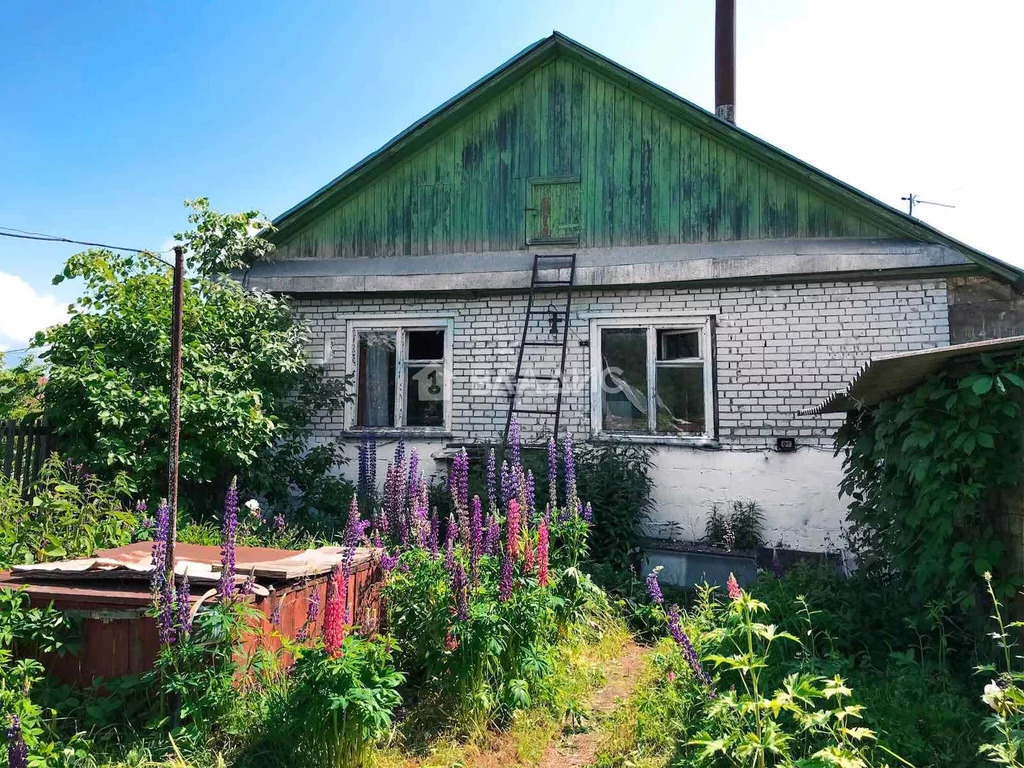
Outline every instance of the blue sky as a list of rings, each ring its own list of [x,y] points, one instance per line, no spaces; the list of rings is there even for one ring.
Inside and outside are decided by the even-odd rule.
[[[171,234],[184,226],[183,199],[206,194],[220,211],[256,207],[273,217],[300,200],[432,108],[555,28],[707,108],[713,106],[713,0],[662,2],[305,2],[37,2],[6,4],[0,34],[0,225],[138,247],[164,248]],[[1015,36],[1024,23],[1021,2],[991,2],[974,9],[958,2],[866,0],[856,4],[807,0],[738,0],[738,122],[749,130],[894,205],[908,190],[958,207],[921,209],[922,218],[1005,260],[1024,264],[1016,235],[1018,181],[1024,174],[1018,133],[1024,59]],[[50,287],[50,279],[74,248],[0,238],[0,349],[22,346],[30,331],[58,317],[76,286]]]

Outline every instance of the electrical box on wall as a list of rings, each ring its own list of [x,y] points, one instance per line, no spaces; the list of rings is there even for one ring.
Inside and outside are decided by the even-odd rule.
[[[776,440],[776,450],[780,452],[792,452],[796,451],[797,447],[795,438],[789,437],[778,437]]]

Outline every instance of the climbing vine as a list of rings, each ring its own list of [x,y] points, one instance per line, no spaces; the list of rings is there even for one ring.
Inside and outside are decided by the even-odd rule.
[[[1005,528],[1000,526],[999,493],[1016,483],[1021,476],[1022,416],[1024,357],[998,363],[982,355],[971,366],[934,375],[915,390],[870,408],[852,411],[836,439],[837,452],[845,455],[841,494],[849,497],[850,541],[862,567],[897,574],[905,583],[908,598],[920,606],[936,601],[968,611],[977,601],[981,574],[992,571],[1001,596],[1010,596],[1020,584],[1019,578],[1008,572]]]

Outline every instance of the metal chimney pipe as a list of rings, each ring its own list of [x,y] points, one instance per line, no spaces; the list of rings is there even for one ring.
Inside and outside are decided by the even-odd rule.
[[[716,0],[715,29],[715,113],[722,120],[735,124],[735,0]]]

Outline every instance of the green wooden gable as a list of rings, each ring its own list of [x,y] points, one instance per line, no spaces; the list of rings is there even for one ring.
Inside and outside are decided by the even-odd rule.
[[[593,247],[787,238],[890,238],[950,244],[977,260],[1015,270],[969,248],[830,177],[556,32],[529,48],[445,104],[275,221],[279,259],[375,257],[514,250],[553,243]]]

